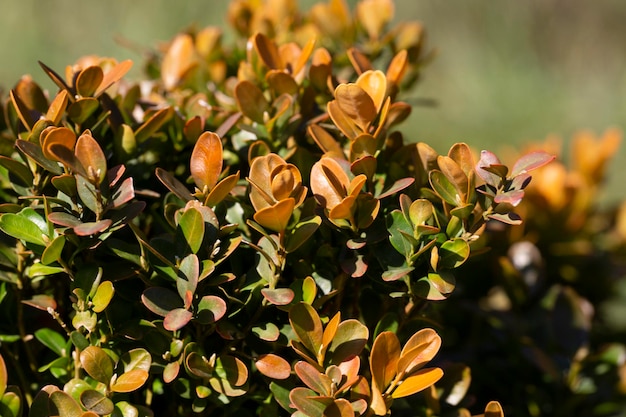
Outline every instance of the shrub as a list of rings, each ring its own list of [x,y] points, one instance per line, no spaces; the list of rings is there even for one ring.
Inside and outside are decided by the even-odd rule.
[[[57,92],[44,92],[31,77],[23,77],[4,100],[2,129],[0,299],[1,315],[0,407],[2,416],[77,416],[224,415],[365,416],[386,414],[468,416],[471,408],[490,416],[504,415],[498,399],[515,413],[576,412],[578,406],[596,414],[617,407],[615,381],[624,381],[623,348],[600,331],[590,343],[591,303],[608,302],[610,283],[596,285],[570,273],[586,266],[611,265],[595,258],[601,246],[607,255],[621,248],[625,227],[618,228],[610,248],[592,238],[594,186],[600,182],[605,159],[592,159],[593,140],[576,146],[576,168],[587,182],[559,182],[567,170],[559,161],[540,170],[538,185],[527,190],[531,172],[551,162],[552,154],[533,149],[504,165],[490,150],[476,155],[466,143],[454,144],[444,156],[425,143],[412,143],[396,128],[412,111],[403,99],[429,58],[422,27],[414,21],[389,27],[394,8],[390,0],[361,0],[352,15],[341,0],[319,3],[303,14],[289,0],[261,2],[231,1],[228,17],[236,38],[227,46],[218,27],[182,32],[145,64],[146,79],[136,84],[123,79],[132,63],[87,56],[66,69],[64,77],[42,63],[43,72],[59,87]],[[608,138],[602,156],[609,157],[616,141]],[[516,210],[529,220],[523,226]]]

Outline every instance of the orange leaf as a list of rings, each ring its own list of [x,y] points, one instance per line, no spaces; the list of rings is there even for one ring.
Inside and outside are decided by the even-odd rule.
[[[110,87],[110,86],[118,81],[129,71],[133,64],[132,60],[126,60],[119,63],[105,73],[103,78],[97,90],[95,91],[94,96],[98,96]]]
[[[103,79],[104,75],[101,67],[97,66],[91,66],[82,70],[78,75],[76,79],[75,86],[77,94],[83,97],[91,97],[97,89],[101,83]]]
[[[359,127],[362,132],[366,132],[368,128],[377,115],[379,107],[372,97],[364,88],[357,84],[350,83],[348,84],[340,84],[335,90],[335,95],[336,101],[342,111]],[[366,73],[363,73],[359,79],[360,80]],[[363,81],[365,84],[367,81]]]
[[[269,69],[284,69],[285,67],[283,60],[276,45],[272,39],[261,33],[258,33],[253,36],[252,42],[256,51],[263,62]]]
[[[408,55],[406,50],[401,50],[394,56],[388,67],[386,75],[387,80],[392,83],[398,85],[401,81],[408,66]]]
[[[439,368],[428,368],[421,370],[407,378],[393,391],[392,398],[400,398],[408,396],[423,390],[437,382],[443,375],[443,371]]]
[[[315,124],[311,124],[313,125],[309,125],[307,130],[309,134],[324,153],[330,154],[335,157],[343,158],[343,151],[340,145],[331,134],[330,134],[323,128]]]
[[[376,109],[376,114],[380,111],[387,96],[387,79],[384,73],[380,70],[370,71],[365,72],[358,77],[356,84],[365,91],[372,100]]]
[[[234,92],[237,103],[242,113],[253,121],[263,125],[265,121],[264,115],[269,109],[269,104],[265,98],[260,88],[251,82],[246,80],[242,80],[236,86]]]
[[[504,413],[502,408],[499,402],[497,401],[490,401],[487,405],[485,409],[484,417],[504,417]]]
[[[329,115],[333,122],[339,129],[348,139],[352,140],[364,132],[357,125],[356,121],[351,118],[346,112],[342,110],[337,100],[334,100],[327,103],[327,111]]]
[[[176,87],[187,72],[198,64],[192,37],[187,34],[180,34],[174,38],[164,57],[161,66],[161,75],[165,88],[170,90]]]
[[[147,381],[149,374],[148,372],[142,369],[134,369],[120,375],[112,385],[110,389],[114,392],[126,393],[134,391],[139,388]]]
[[[360,75],[365,72],[373,69],[371,63],[367,57],[358,50],[353,47],[347,50],[347,54],[349,59],[351,63],[358,75]]]
[[[411,373],[415,369],[417,369],[433,359],[439,350],[441,345],[441,338],[433,329],[427,328],[419,331],[410,338],[403,347],[398,365],[399,372]]]
[[[51,153],[50,149],[53,144],[61,145],[62,146],[73,152],[76,142],[76,136],[71,129],[64,127],[49,127],[42,132],[40,139],[42,147],[42,151],[45,157],[50,160],[57,160],[56,156]]]
[[[261,209],[254,214],[254,220],[261,225],[266,228],[276,232],[281,232],[286,229],[295,205],[295,198],[289,198],[280,201],[272,206]]]
[[[206,186],[210,191],[216,184],[222,171],[223,159],[223,152],[221,140],[218,135],[212,132],[204,132],[198,139],[193,150],[190,161],[190,169],[191,175],[197,187],[202,191]]]
[[[75,155],[85,170],[90,180],[99,184],[106,178],[107,170],[107,163],[105,155],[97,141],[91,136],[91,132],[86,131],[76,140]]]
[[[279,356],[270,353],[270,354],[261,355],[255,363],[258,370],[267,377],[280,380],[289,378],[291,371],[290,364],[286,360]]]
[[[372,385],[382,392],[387,388],[396,375],[398,361],[400,357],[400,344],[396,335],[388,330],[379,334],[373,343],[370,355],[370,366],[372,377]]]
[[[50,120],[54,125],[58,125],[60,122],[64,112],[67,107],[68,101],[68,95],[67,90],[60,90],[51,103],[46,114],[46,119]]]
[[[330,210],[337,205],[341,203],[343,199],[347,196],[347,189],[350,185],[350,181],[347,175],[338,162],[332,158],[323,158],[315,163],[311,171],[311,177],[310,181],[312,190],[315,196],[326,209]]]

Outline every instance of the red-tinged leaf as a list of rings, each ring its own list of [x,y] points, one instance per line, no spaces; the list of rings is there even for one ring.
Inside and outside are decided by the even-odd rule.
[[[383,191],[380,195],[375,197],[380,200],[384,198],[389,197],[401,191],[410,186],[415,182],[415,178],[403,178],[394,182],[391,187]]]
[[[68,213],[62,212],[53,212],[48,215],[48,219],[53,223],[57,225],[73,228],[82,224],[82,222],[76,217]]]
[[[291,371],[290,363],[281,357],[274,354],[266,354],[261,356],[256,360],[255,364],[258,370],[264,375],[270,378],[281,380],[289,378]]]
[[[518,175],[526,173],[543,166],[554,160],[556,156],[540,151],[532,152],[525,155],[518,159],[514,164],[511,171],[510,176],[515,177]]]
[[[2,355],[0,355],[0,397],[1,399],[7,388],[8,376],[6,365]]]
[[[121,185],[117,188],[113,194],[111,203],[112,207],[116,208],[120,207],[125,204],[132,200],[135,196],[132,177],[129,177],[123,181]]]
[[[507,213],[500,214],[502,213],[500,213],[492,214],[488,216],[489,219],[496,220],[506,224],[515,225],[519,225],[523,222],[521,218],[518,214],[511,212]]]
[[[501,176],[489,171],[485,170],[485,168],[494,165],[501,165],[500,161],[495,154],[489,151],[483,150],[481,153],[481,157],[476,166],[476,171],[481,178],[488,184],[492,186],[496,187],[500,184],[501,180]]]
[[[163,321],[163,325],[166,330],[172,331],[176,331],[180,329],[186,325],[193,317],[193,313],[183,308],[177,308],[167,313]]]
[[[396,268],[390,269],[386,271],[382,274],[382,280],[389,282],[396,281],[411,273],[415,269],[412,267],[405,267],[403,268]]]
[[[82,223],[78,225],[73,227],[74,233],[78,236],[89,236],[94,235],[100,233],[104,231],[110,227],[112,223],[112,219],[105,219],[95,222],[90,222]]]
[[[270,106],[268,102],[265,98],[261,89],[250,81],[242,80],[236,86],[234,92],[237,103],[239,108],[244,115],[256,123],[263,124],[265,123],[265,115],[267,111],[269,111]]]
[[[522,200],[525,194],[524,190],[512,190],[507,192],[497,194],[494,199],[494,202],[499,204],[503,203],[505,204],[509,204],[514,207],[518,205]]]
[[[288,198],[278,202],[272,206],[267,207],[257,211],[253,217],[255,221],[265,228],[277,232],[282,232],[287,229],[287,227],[295,206],[295,202],[294,198]]]
[[[219,320],[226,314],[227,308],[226,302],[220,297],[212,295],[207,295],[202,297],[197,306],[197,321],[203,324],[212,324]]]
[[[91,66],[82,70],[78,75],[76,79],[75,86],[76,91],[80,96],[85,97],[91,97],[97,89],[101,83],[104,77],[104,75],[101,67],[97,66]]]
[[[222,171],[223,157],[222,143],[220,138],[214,132],[204,132],[198,139],[193,150],[190,161],[190,169],[191,175],[198,189],[203,190],[206,186],[210,190],[216,185]]]
[[[80,352],[80,362],[85,372],[94,379],[105,384],[109,383],[113,374],[113,361],[102,348],[94,346],[89,346]]]
[[[331,389],[332,391],[332,381],[328,376],[320,372],[318,369],[307,362],[303,361],[298,361],[294,367],[294,371],[306,386],[314,391],[321,396],[332,396]]]
[[[46,114],[45,118],[51,121],[55,125],[59,125],[60,122],[69,102],[67,90],[62,89],[55,97],[49,107]]]
[[[292,290],[288,288],[272,289],[265,288],[260,291],[264,298],[274,305],[286,305],[292,302],[296,294]]]
[[[134,391],[141,387],[147,380],[149,376],[148,372],[142,369],[135,369],[121,374],[111,386],[112,392],[126,393]]]
[[[150,311],[162,317],[164,317],[171,311],[182,307],[182,301],[177,295],[177,294],[170,290],[162,287],[150,287],[145,290],[141,296],[142,302]]]
[[[317,357],[322,345],[323,337],[323,330],[322,323],[318,314],[312,306],[301,302],[292,306],[289,312],[289,317],[290,323],[297,337],[304,346],[307,349]]]
[[[167,107],[159,110],[155,113],[146,121],[135,131],[135,139],[137,143],[141,144],[148,139],[160,129],[162,125],[166,123],[174,114],[174,109],[171,107]]]
[[[74,152],[76,157],[84,169],[85,169],[89,179],[99,185],[106,178],[107,172],[107,163],[105,155],[97,141],[92,137],[90,132],[86,131],[77,139]]]
[[[426,368],[428,369],[423,369],[413,374],[407,378],[393,391],[392,396],[394,399],[408,396],[414,394],[423,390],[437,382],[443,375],[443,371],[439,368]]]
[[[485,408],[485,410],[484,417],[504,417],[504,413],[502,408],[499,402],[495,401],[490,401]]]
[[[132,60],[126,60],[119,63],[105,73],[103,78],[100,84],[94,94],[95,98],[100,95],[112,85],[122,79],[126,73],[130,70],[133,64]]]
[[[292,405],[305,416],[310,417],[323,417],[324,411],[334,400],[330,397],[320,397],[313,391],[307,388],[298,387],[291,390],[289,397]]]

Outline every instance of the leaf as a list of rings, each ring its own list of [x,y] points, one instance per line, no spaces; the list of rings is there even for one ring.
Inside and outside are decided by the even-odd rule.
[[[142,302],[150,311],[164,318],[170,311],[183,306],[181,300],[177,295],[177,294],[170,290],[162,287],[158,287],[150,287],[145,290],[141,296]]]
[[[349,59],[357,74],[360,75],[367,71],[372,70],[372,65],[368,58],[362,53],[354,47],[352,47],[347,50],[347,54]]]
[[[163,325],[165,329],[171,331],[175,331],[180,329],[186,325],[193,317],[193,313],[183,308],[177,308],[168,312],[164,318]]]
[[[290,390],[289,398],[293,406],[307,417],[323,417],[324,410],[334,401],[331,397],[320,397],[313,391],[307,388],[298,387]]]
[[[183,214],[179,219],[178,226],[182,233],[192,253],[195,254],[200,250],[204,238],[205,230],[205,224],[200,212],[191,206]]]
[[[339,143],[335,139],[334,137],[323,128],[316,124],[310,124],[307,129],[307,133],[312,137],[320,149],[326,154],[330,154],[334,157],[343,157],[343,150]]]
[[[92,309],[94,312],[99,313],[103,311],[109,304],[113,297],[115,290],[112,281],[102,281],[98,287],[95,294],[92,299],[93,306]]]
[[[6,391],[8,379],[8,375],[7,371],[6,364],[2,355],[0,355],[0,398],[3,398],[2,397]]]
[[[126,393],[134,391],[141,387],[147,380],[150,374],[145,370],[141,369],[135,369],[125,372],[119,376],[111,386],[112,392]]]
[[[310,305],[301,302],[292,306],[289,312],[289,319],[291,326],[300,342],[312,353],[317,356],[322,346],[323,332],[322,323],[315,309]]]
[[[41,246],[45,246],[46,244],[43,237],[45,235],[37,225],[21,214],[5,213],[0,218],[0,229],[8,235],[26,242]]]
[[[439,197],[449,204],[455,207],[464,203],[457,189],[454,185],[441,171],[437,170],[432,170],[429,174],[430,183],[433,189]]]
[[[163,373],[163,381],[167,384],[168,384],[175,380],[180,370],[180,364],[177,362],[169,362],[165,367]]]
[[[392,396],[394,399],[408,396],[423,390],[437,382],[443,375],[443,371],[439,368],[427,368],[418,371],[407,378],[393,391]]]
[[[193,196],[185,186],[171,174],[167,171],[161,168],[156,168],[155,174],[161,182],[166,187],[173,193],[180,198],[185,201],[189,201],[194,200]]]
[[[400,344],[396,335],[391,332],[386,331],[379,334],[373,343],[370,355],[370,367],[372,375],[372,389],[382,394],[396,375],[398,361],[400,357]]]
[[[211,324],[221,319],[226,314],[227,308],[226,302],[220,297],[212,295],[207,295],[202,297],[197,306],[197,320],[203,324]]]
[[[295,295],[293,290],[289,288],[285,288],[273,289],[265,288],[260,291],[264,298],[274,305],[286,305],[290,304],[293,300]]]
[[[485,410],[484,417],[504,417],[504,413],[502,408],[499,402],[495,401],[491,401],[486,405]]]
[[[50,393],[50,399],[56,408],[58,412],[59,417],[82,417],[82,409],[78,403],[70,396],[66,393],[60,390]]]
[[[95,235],[102,232],[110,227],[113,221],[109,219],[104,219],[96,222],[92,222],[82,223],[73,227],[74,233],[79,236],[90,236]]]
[[[31,112],[31,111],[21,99],[14,90],[10,90],[10,99],[19,118],[23,125],[27,128],[29,132],[31,131],[36,122],[35,117]]]
[[[53,125],[59,125],[68,103],[68,93],[66,89],[61,89],[57,94],[51,103],[49,107],[45,116],[46,119],[51,121]]]
[[[380,111],[387,96],[387,79],[384,73],[379,70],[370,70],[361,74],[356,81],[356,85],[363,89],[372,100],[375,107],[376,116]]]
[[[120,361],[123,365],[124,372],[128,372],[132,370],[139,369],[148,372],[151,366],[152,360],[150,353],[146,349],[140,348],[136,348],[126,352],[121,356]]]
[[[130,60],[125,60],[120,62],[106,72],[100,84],[94,94],[95,97],[99,96],[105,91],[112,85],[120,80],[131,68],[134,63]]]
[[[284,359],[277,355],[271,353],[262,355],[254,362],[258,370],[264,375],[270,378],[281,380],[289,378],[291,371],[291,365]]]
[[[334,400],[330,405],[328,405],[324,411],[324,417],[352,417],[356,414],[351,403],[347,400],[343,398],[339,398]]]
[[[25,165],[13,159],[4,156],[0,156],[0,166],[4,167],[8,172],[10,181],[15,181],[22,186],[29,188],[33,186],[33,181],[34,177],[30,169]]]
[[[228,396],[240,396],[246,394],[245,385],[248,379],[248,370],[243,362],[239,359],[233,356],[219,356],[216,362],[215,373],[219,378],[211,378],[210,383],[213,389]]]
[[[100,102],[96,99],[91,97],[84,97],[86,98],[81,98],[68,106],[67,112],[67,116],[73,121],[78,124],[82,124],[93,115],[100,106]]]
[[[97,66],[91,66],[82,70],[78,75],[76,79],[75,85],[76,93],[84,97],[88,97],[93,96],[95,92],[100,85],[104,77],[104,75],[101,67]]]
[[[351,117],[345,112],[341,108],[336,99],[327,103],[327,111],[333,122],[342,133],[350,140],[354,139],[364,132]],[[364,92],[362,96],[367,96]],[[373,103],[372,105],[369,107],[373,107]]]
[[[367,132],[370,125],[377,116],[377,107],[371,96],[360,86],[356,84],[350,83],[348,84],[340,84],[335,90],[335,97],[337,104],[342,112],[358,126],[361,132]],[[335,121],[332,114],[331,117]]]
[[[524,190],[511,190],[506,192],[496,194],[495,199],[494,197],[494,202],[498,204],[508,204],[515,207],[521,202],[525,194]]]
[[[269,110],[270,106],[265,98],[261,89],[250,81],[242,80],[236,86],[234,92],[237,103],[239,108],[244,115],[256,123],[263,124],[265,123],[265,113]]]
[[[515,225],[519,225],[523,222],[522,221],[521,217],[515,213],[511,212],[507,213],[498,213],[492,214],[488,216],[489,219],[496,220],[506,224]]]
[[[360,354],[367,343],[369,336],[369,331],[367,327],[356,319],[348,319],[340,323],[329,347],[327,353],[330,357],[330,363],[337,365],[347,361]]]
[[[49,265],[54,262],[58,261],[61,257],[62,251],[64,247],[65,243],[65,236],[61,235],[55,238],[46,248],[42,254],[41,261],[43,265]]]
[[[4,417],[4,413],[8,414],[7,417],[11,416],[16,417],[20,417],[22,414],[22,404],[21,393],[19,389],[15,386],[10,386],[1,399],[0,405],[2,406],[3,416]]]
[[[490,151],[482,150],[480,159],[476,165],[475,169],[478,174],[487,184],[497,188],[501,181],[501,176],[493,173],[484,169],[492,165],[500,165],[501,163],[497,156]]]
[[[438,268],[450,268],[448,269],[456,268],[463,264],[468,259],[470,252],[470,247],[468,242],[461,238],[454,238],[456,239],[449,240],[443,243],[439,249],[439,254],[440,258]]]
[[[83,406],[86,410],[102,416],[110,414],[114,411],[115,407],[112,401],[103,394],[93,389],[89,389],[82,392],[80,396],[80,401]]]
[[[164,86],[167,90],[175,89],[183,78],[197,63],[196,53],[193,39],[189,34],[181,33],[176,36],[172,41],[161,63],[161,76]]]
[[[515,177],[521,174],[524,174],[533,170],[541,167],[549,163],[555,159],[555,156],[542,151],[538,151],[529,153],[519,158],[514,164],[511,170],[510,175],[511,177]]]
[[[41,328],[34,332],[34,335],[37,340],[57,354],[59,356],[63,356],[67,355],[67,341],[62,335],[55,331],[49,328]],[[0,387],[2,384],[0,380]],[[0,395],[1,398],[1,392]]]
[[[105,384],[109,383],[113,374],[113,364],[112,360],[103,349],[95,346],[90,346],[80,352],[80,362],[84,370],[94,379]]]
[[[92,137],[90,132],[86,131],[77,139],[75,147],[75,153],[76,157],[82,166],[86,171],[88,178],[96,184],[99,184],[106,179],[107,171],[107,163],[105,155],[97,141]]]
[[[51,296],[43,294],[35,294],[31,299],[21,301],[25,304],[43,311],[48,311],[49,309],[56,310],[57,304],[55,300]]]
[[[279,329],[274,323],[268,322],[255,326],[251,329],[252,333],[256,335],[259,339],[270,342],[274,342],[278,340],[281,334]]]
[[[258,33],[252,37],[252,42],[256,51],[263,62],[269,69],[283,69],[285,66],[278,49],[273,40],[261,33]]]
[[[303,383],[309,388],[318,394],[316,395],[332,397],[332,381],[328,376],[320,372],[318,369],[307,362],[303,361],[300,361],[295,364],[294,369],[295,372]]]
[[[190,161],[190,169],[191,175],[195,183],[199,190],[203,191],[207,186],[210,191],[217,183],[222,170],[223,158],[222,143],[220,137],[212,132],[204,132],[198,139],[193,150]]]
[[[432,360],[439,350],[442,342],[441,338],[434,329],[426,328],[420,330],[410,337],[403,347],[401,352],[401,356],[398,365],[399,372],[403,372],[409,374],[415,370],[420,368],[425,364]]]
[[[142,144],[159,130],[163,124],[165,124],[174,114],[174,109],[171,107],[167,107],[159,110],[155,113],[146,121],[135,131],[135,138],[138,144]]]
[[[22,152],[29,157],[36,163],[40,166],[48,171],[58,175],[62,173],[63,169],[57,163],[46,158],[43,153],[40,146],[34,143],[19,139],[15,141],[15,146]]]
[[[266,207],[256,212],[253,217],[255,221],[265,228],[269,229],[276,232],[282,232],[286,229],[292,214],[295,207],[295,198],[287,198],[278,202],[272,206]]]
[[[209,207],[213,207],[225,199],[227,195],[231,192],[236,185],[239,179],[239,172],[236,173],[225,178],[216,184],[211,190],[205,201],[205,205]]]
[[[201,378],[206,379],[211,378],[213,374],[214,370],[214,366],[210,364],[208,359],[201,355],[196,352],[191,352],[186,356],[185,363],[190,373]]]

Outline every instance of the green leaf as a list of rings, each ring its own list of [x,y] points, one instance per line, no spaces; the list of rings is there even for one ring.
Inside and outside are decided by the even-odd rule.
[[[390,233],[389,240],[394,249],[407,258],[411,256],[415,249],[413,245],[414,241],[407,239],[407,236],[413,236],[414,232],[411,225],[402,212],[398,210],[394,210],[387,216],[387,229]]]
[[[289,312],[289,319],[291,326],[302,344],[312,353],[317,356],[322,345],[323,333],[322,323],[317,312],[311,305],[302,302],[292,306]]]
[[[311,237],[319,227],[322,221],[320,216],[314,216],[314,217],[301,221],[291,229],[290,229],[286,235],[285,251],[288,253],[295,251],[297,249]]]
[[[80,99],[69,105],[67,109],[67,114],[70,119],[74,122],[80,124],[84,123],[89,117],[93,115],[100,106],[100,103],[97,99],[89,97],[85,97]]]
[[[55,331],[49,328],[41,328],[34,332],[34,335],[37,340],[50,349],[58,355],[63,356],[67,355],[67,341],[62,335]]]
[[[57,409],[59,417],[81,417],[82,413],[82,409],[78,403],[70,396],[66,393],[62,391],[58,390],[51,393],[50,395],[50,399]]]
[[[1,166],[7,169],[10,178],[15,180],[25,187],[32,187],[33,183],[33,175],[30,169],[25,165],[13,159],[9,158],[5,156],[0,156],[0,166]]]
[[[455,239],[444,242],[439,249],[439,253],[440,259],[438,265],[438,269],[444,268],[445,269],[451,269],[456,268],[463,264],[468,258],[470,254],[470,247],[468,242],[461,238],[455,238]]]
[[[464,204],[456,188],[442,172],[438,170],[432,170],[429,175],[430,183],[433,189],[437,194],[443,200],[454,207],[460,204]]]
[[[189,297],[195,293],[199,279],[200,267],[198,258],[194,253],[185,257],[181,262],[179,268],[179,275],[176,281],[177,288],[180,298],[184,300],[185,307],[189,308]]]
[[[200,212],[194,208],[190,207],[183,214],[180,218],[178,225],[192,253],[197,253],[201,247],[204,236],[204,232],[205,228],[204,221]]]
[[[170,290],[162,287],[150,287],[145,290],[141,296],[142,302],[150,311],[164,318],[170,311],[183,306],[180,298],[177,294]]]
[[[99,313],[103,311],[108,306],[110,302],[113,297],[115,290],[112,281],[103,281],[97,288],[96,292],[92,299],[93,306],[92,309],[94,312]]]
[[[24,241],[30,243],[41,246],[45,246],[45,242],[43,236],[45,235],[37,225],[21,214],[5,213],[0,218],[0,229],[10,236]]]
[[[330,362],[335,365],[339,365],[343,362],[352,359],[352,357],[359,355],[367,343],[369,336],[369,331],[367,327],[356,319],[349,319],[341,322],[338,326],[336,333],[331,342],[327,352],[331,357]]]
[[[169,120],[174,114],[174,109],[171,107],[167,107],[159,110],[154,114],[135,131],[135,138],[137,143],[141,144],[144,142],[159,130],[159,128]]]
[[[98,381],[108,385],[113,375],[113,362],[112,360],[103,349],[95,346],[89,346],[80,353],[80,362],[84,370],[93,378]]]
[[[197,307],[197,321],[203,324],[211,324],[221,319],[226,313],[227,309],[226,302],[220,297],[212,295],[207,295],[202,297]]]
[[[307,388],[298,387],[291,390],[289,396],[290,401],[293,406],[304,415],[308,417],[323,417],[324,411],[334,400],[330,397],[319,397],[315,391]]]
[[[91,389],[82,392],[80,396],[80,401],[83,407],[88,411],[94,412],[98,415],[104,415],[111,414],[114,410],[114,403],[108,398],[103,394],[98,391]]]
[[[55,238],[46,248],[43,253],[41,259],[42,264],[47,265],[57,261],[61,258],[61,254],[65,244],[65,236],[61,235]]]
[[[124,373],[135,369],[139,369],[149,372],[152,361],[151,355],[146,349],[140,348],[136,348],[124,353],[121,357],[120,361],[123,365]]]

